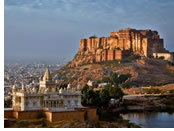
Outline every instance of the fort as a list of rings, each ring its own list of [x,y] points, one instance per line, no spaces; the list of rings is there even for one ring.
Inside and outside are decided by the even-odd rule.
[[[165,57],[171,56],[172,58],[167,58],[167,60],[171,59],[171,61],[173,61],[173,54],[171,55],[169,51],[164,48],[164,41],[160,36],[157,31],[153,31],[149,29],[145,30],[139,30],[128,28],[126,29],[122,29],[117,32],[111,32],[109,37],[103,37],[99,38],[95,36],[92,36],[87,39],[81,39],[80,42],[80,47],[78,53],[70,64],[70,66],[76,66],[81,65],[87,63],[91,63],[103,61],[116,60],[120,60],[129,55],[130,52],[133,52],[134,54],[146,57],[156,57],[158,56],[153,54],[155,53],[161,56],[161,54]]]

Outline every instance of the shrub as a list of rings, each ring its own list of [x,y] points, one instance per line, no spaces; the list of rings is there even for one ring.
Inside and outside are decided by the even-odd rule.
[[[120,84],[124,83],[127,79],[131,77],[131,75],[130,74],[122,75],[124,74],[120,75],[117,79],[118,84]]]
[[[103,106],[107,107],[110,99],[109,92],[108,90],[104,89],[102,90],[100,90],[99,95],[100,100],[101,104],[101,106]]]
[[[142,57],[138,55],[131,55],[127,57],[126,57],[120,61],[124,63],[128,62],[132,62],[134,60],[140,59]]]
[[[131,84],[130,82],[125,82],[121,84],[121,87],[124,88],[130,88]]]
[[[117,86],[123,83],[129,78],[132,76],[129,74],[123,74],[119,75],[115,73],[111,72],[110,75],[109,80],[110,78],[110,82],[109,83],[117,85]]]
[[[165,57],[163,56],[161,56],[158,58],[164,60]]]
[[[84,68],[84,70],[88,70],[88,68]]]
[[[12,99],[6,99],[8,100],[4,100],[4,106],[10,106],[12,103]]]
[[[116,99],[121,98],[124,94],[121,89],[122,88],[120,88],[115,85],[116,86],[108,85],[104,87],[107,91],[108,90],[110,98],[115,98]]]
[[[108,77],[103,77],[102,82],[108,83],[112,83],[112,80]]]
[[[160,94],[161,92],[161,90],[156,88],[150,87],[152,88],[146,89],[145,88],[145,92],[148,94]]]

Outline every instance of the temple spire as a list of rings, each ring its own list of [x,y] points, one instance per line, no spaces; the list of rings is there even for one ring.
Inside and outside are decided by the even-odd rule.
[[[49,81],[52,80],[51,75],[49,69],[49,67],[47,65],[46,71],[44,75],[44,79],[45,81]]]

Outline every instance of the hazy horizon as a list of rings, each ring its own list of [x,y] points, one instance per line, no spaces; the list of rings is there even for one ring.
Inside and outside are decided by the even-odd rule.
[[[174,0],[140,0],[121,0],[123,1],[117,0],[82,0],[32,0],[28,1],[20,0],[5,0],[5,62],[9,59],[15,60],[13,58],[19,59],[21,57],[25,60],[29,58],[37,59],[36,58],[46,57],[47,60],[52,58],[61,62],[62,60],[67,62],[71,60],[77,52],[79,47],[79,42],[81,38],[87,38],[94,34],[99,37],[105,36],[109,36],[110,32],[116,32],[120,29],[128,28],[143,29],[148,29],[157,30],[159,34],[164,40],[164,47],[170,51],[174,52],[174,43],[173,45],[174,38],[173,36],[174,32],[174,7]]]
[[[61,65],[65,64],[71,60],[65,59],[67,58],[62,58],[55,56],[6,56],[5,55],[4,64],[17,64],[15,63],[22,64],[57,64]]]

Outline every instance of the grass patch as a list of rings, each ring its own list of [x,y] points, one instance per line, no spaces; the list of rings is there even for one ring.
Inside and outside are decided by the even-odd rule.
[[[131,55],[127,57],[126,57],[120,61],[123,63],[126,63],[131,62],[135,60],[137,60],[141,58],[141,56],[137,55]]]

